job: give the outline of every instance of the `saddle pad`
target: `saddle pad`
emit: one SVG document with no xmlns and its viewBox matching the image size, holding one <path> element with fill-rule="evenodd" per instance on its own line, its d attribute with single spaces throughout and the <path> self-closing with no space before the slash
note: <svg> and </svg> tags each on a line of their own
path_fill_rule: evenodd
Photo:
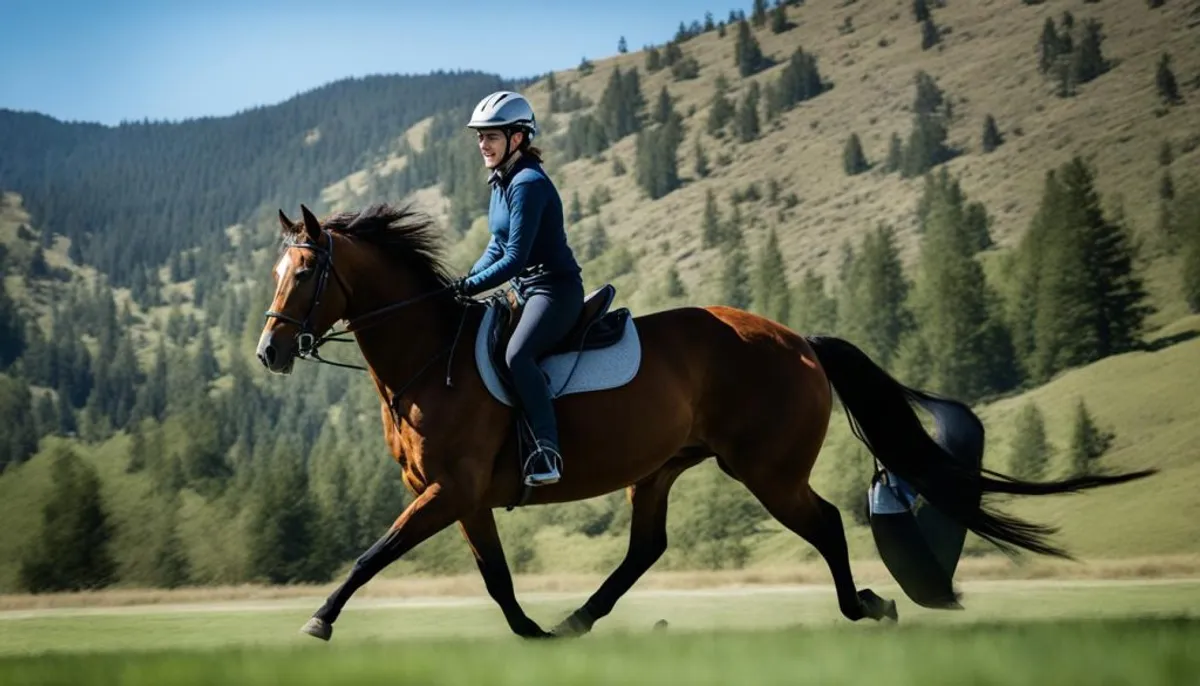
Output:
<svg viewBox="0 0 1200 686">
<path fill-rule="evenodd" d="M 640 366 L 641 346 L 633 317 L 627 317 L 621 339 L 611 346 L 582 352 L 568 352 L 551 355 L 541 360 L 540 367 L 549 380 L 549 387 L 553 398 L 571 394 L 615 388 L 626 384 L 635 377 Z M 486 387 L 497 400 L 509 406 L 515 405 L 492 362 L 488 347 L 489 333 L 495 324 L 497 314 L 495 309 L 489 308 L 481 321 L 475 345 L 476 366 Z"/>
</svg>

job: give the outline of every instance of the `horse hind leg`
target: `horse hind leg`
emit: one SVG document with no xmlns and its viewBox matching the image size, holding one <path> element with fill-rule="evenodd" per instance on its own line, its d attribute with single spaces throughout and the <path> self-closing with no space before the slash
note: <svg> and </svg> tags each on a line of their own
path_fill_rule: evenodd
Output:
<svg viewBox="0 0 1200 686">
<path fill-rule="evenodd" d="M 667 548 L 667 508 L 669 491 L 680 474 L 702 461 L 705 457 L 686 453 L 677 456 L 661 468 L 629 488 L 632 511 L 629 543 L 625 558 L 586 602 L 553 629 L 554 636 L 576 637 L 590 632 L 595 622 L 611 613 L 616 603 L 661 556 Z"/>
<path fill-rule="evenodd" d="M 763 483 L 748 485 L 751 491 L 774 517 L 789 529 L 813 545 L 826 561 L 832 575 L 841 612 L 849 619 L 855 621 L 865 618 L 880 620 L 886 618 L 898 620 L 894 601 L 881 598 L 869 589 L 857 590 L 851 572 L 847 543 L 840 513 L 838 509 L 815 492 L 806 483 L 797 489 L 785 479 L 775 477 Z"/>
</svg>

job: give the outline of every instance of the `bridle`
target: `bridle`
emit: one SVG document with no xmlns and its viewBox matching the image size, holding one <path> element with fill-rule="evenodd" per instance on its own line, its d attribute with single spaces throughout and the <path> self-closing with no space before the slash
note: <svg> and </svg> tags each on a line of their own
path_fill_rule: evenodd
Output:
<svg viewBox="0 0 1200 686">
<path fill-rule="evenodd" d="M 350 291 L 338 274 L 333 263 L 333 237 L 327 229 L 321 229 L 329 248 L 323 247 L 317 242 L 285 239 L 284 248 L 302 248 L 311 250 L 317 257 L 316 292 L 302 321 L 280 311 L 268 310 L 264 313 L 267 319 L 274 318 L 297 326 L 299 330 L 296 337 L 298 358 L 334 366 L 367 371 L 366 367 L 327 360 L 319 355 L 319 348 L 329 342 L 356 342 L 348 335 L 381 323 L 387 317 L 412 304 L 452 291 L 454 287 L 448 286 L 421 294 L 371 311 L 347 321 L 345 328 L 340 331 L 331 331 L 319 337 L 312 331 L 312 318 L 318 307 L 331 274 L 348 301 Z M 414 381 L 437 359 L 448 352 L 452 355 L 461 333 L 466 313 L 465 308 L 453 343 L 426 363 L 412 380 L 404 385 L 405 389 Z M 451 385 L 448 364 L 446 385 Z"/>
</svg>

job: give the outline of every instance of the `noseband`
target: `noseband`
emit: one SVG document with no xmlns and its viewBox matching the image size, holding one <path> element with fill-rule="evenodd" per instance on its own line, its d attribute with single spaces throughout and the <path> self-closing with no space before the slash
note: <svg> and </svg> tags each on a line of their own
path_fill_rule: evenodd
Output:
<svg viewBox="0 0 1200 686">
<path fill-rule="evenodd" d="M 318 338 L 312 328 L 312 318 L 318 307 L 331 273 L 348 301 L 350 292 L 333 265 L 333 252 L 334 242 L 328 230 L 322 230 L 328 244 L 328 249 L 312 241 L 293 241 L 289 239 L 284 243 L 284 248 L 305 248 L 313 251 L 317 258 L 317 277 L 316 292 L 302 321 L 280 311 L 268 310 L 264 313 L 267 319 L 275 318 L 298 327 L 297 340 L 297 357 L 335 366 L 366 371 L 366 367 L 330 361 L 319 356 L 319 347 L 330 342 L 355 342 L 347 335 L 381 323 L 389 315 L 409 305 L 453 290 L 449 286 L 422 294 L 369 312 L 356 318 L 347 321 L 346 327 L 340 331 L 332 331 Z M 462 321 L 458 329 L 461 333 Z M 459 340 L 456 333 L 455 343 Z"/>
</svg>

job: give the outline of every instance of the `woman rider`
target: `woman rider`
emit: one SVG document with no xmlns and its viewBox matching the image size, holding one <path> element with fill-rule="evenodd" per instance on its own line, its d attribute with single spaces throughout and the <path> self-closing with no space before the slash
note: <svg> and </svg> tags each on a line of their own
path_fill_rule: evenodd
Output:
<svg viewBox="0 0 1200 686">
<path fill-rule="evenodd" d="M 530 143 L 538 131 L 533 110 L 524 97 L 509 90 L 492 93 L 478 103 L 467 126 L 476 130 L 484 166 L 491 171 L 488 182 L 492 187 L 488 218 L 491 237 L 483 254 L 457 286 L 460 295 L 470 296 L 512 281 L 525 309 L 507 346 L 505 359 L 520 403 L 528 419 L 536 443 L 524 465 L 525 483 L 534 487 L 558 482 L 562 466 L 557 429 L 548 383 L 538 365 L 538 357 L 567 334 L 581 314 L 583 299 L 582 272 L 566 240 L 562 201 L 542 166 L 541 152 Z"/>
</svg>

